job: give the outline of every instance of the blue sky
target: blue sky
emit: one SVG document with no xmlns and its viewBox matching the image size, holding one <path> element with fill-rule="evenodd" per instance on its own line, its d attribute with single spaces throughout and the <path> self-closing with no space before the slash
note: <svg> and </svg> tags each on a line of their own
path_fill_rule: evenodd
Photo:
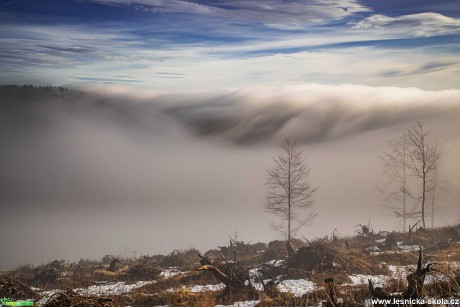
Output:
<svg viewBox="0 0 460 307">
<path fill-rule="evenodd" d="M 329 84 L 360 84 L 374 86 L 416 87 L 433 90 L 457 88 L 460 77 L 460 7 L 457 1 L 367 1 L 345 0 L 281 1 L 269 0 L 259 1 L 225 0 L 204 1 L 160 0 L 68 0 L 64 1 L 0 0 L 0 83 L 67 84 L 121 84 L 130 86 L 179 91 L 240 88 L 250 86 L 280 86 L 310 83 Z"/>
</svg>

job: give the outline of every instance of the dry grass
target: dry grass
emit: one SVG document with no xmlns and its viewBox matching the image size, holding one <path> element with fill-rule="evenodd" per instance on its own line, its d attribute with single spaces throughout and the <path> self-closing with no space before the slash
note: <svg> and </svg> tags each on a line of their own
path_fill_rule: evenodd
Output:
<svg viewBox="0 0 460 307">
<path fill-rule="evenodd" d="M 120 264 L 114 272 L 108 269 L 108 258 L 98 261 L 81 259 L 77 264 L 71 264 L 61 261 L 54 261 L 41 266 L 24 266 L 12 271 L 3 273 L 3 277 L 7 277 L 30 287 L 39 284 L 41 289 L 62 289 L 62 299 L 66 294 L 66 288 L 85 288 L 103 281 L 108 282 L 123 281 L 129 284 L 139 280 L 155 280 L 156 282 L 131 291 L 129 294 L 112 297 L 112 301 L 95 300 L 96 307 L 100 303 L 109 303 L 119 306 L 151 306 L 158 305 L 181 306 L 210 306 L 254 299 L 254 297 L 246 293 L 232 293 L 232 297 L 222 302 L 222 291 L 197 293 L 187 290 L 184 286 L 215 284 L 220 283 L 211 272 L 193 272 L 199 260 L 195 249 L 181 251 L 177 250 L 166 256 L 159 255 L 132 259 L 120 259 Z M 290 293 L 276 293 L 269 297 L 263 292 L 257 293 L 261 301 L 259 306 L 294 306 L 317 305 L 329 298 L 321 286 L 326 278 L 333 277 L 336 285 L 336 297 L 348 305 L 362 305 L 371 295 L 367 285 L 351 286 L 350 274 L 378 275 L 391 275 L 389 265 L 404 266 L 417 264 L 417 251 L 404 251 L 389 247 L 374 240 L 386 238 L 382 234 L 369 236 L 361 236 L 336 239 L 332 242 L 322 239 L 318 243 L 327 245 L 332 254 L 326 253 L 330 260 L 323 257 L 308 269 L 302 267 L 287 270 L 283 267 L 266 267 L 260 271 L 264 279 L 282 275 L 284 279 L 308 279 L 321 287 L 300 297 L 295 297 Z M 456 226 L 414 233 L 409 238 L 408 234 L 394 233 L 396 241 L 408 246 L 423 243 L 424 256 L 432 256 L 435 271 L 428 274 L 437 274 L 440 279 L 426 284 L 425 289 L 426 295 L 430 297 L 448 297 L 460 292 L 460 239 L 456 240 L 460 227 Z M 235 254 L 241 268 L 261 267 L 268 259 L 284 259 L 283 241 L 276 241 L 267 245 L 261 244 L 253 245 L 240 242 L 233 245 L 234 252 L 230 249 L 225 250 L 232 261 Z M 382 288 L 391 293 L 401 293 L 407 288 L 407 281 L 404 275 L 410 272 L 404 269 L 400 275 L 387 279 Z M 176 265 L 182 274 L 168 278 L 161 278 L 157 273 L 171 265 Z M 365 248 L 376 245 L 385 252 L 372 254 Z M 213 251 L 210 255 L 218 261 L 223 261 L 217 252 Z M 90 302 L 91 297 L 85 297 L 83 301 Z M 323 264 L 334 263 L 331 268 Z M 45 276 L 43 272 L 52 272 Z"/>
<path fill-rule="evenodd" d="M 152 295 L 147 293 L 137 292 L 131 294 L 130 299 L 130 304 L 133 306 L 154 306 L 158 305 L 179 306 L 197 306 L 208 307 L 215 306 L 218 302 L 216 294 L 210 292 L 196 293 L 183 289 L 175 291 L 165 291 L 158 293 Z"/>
</svg>

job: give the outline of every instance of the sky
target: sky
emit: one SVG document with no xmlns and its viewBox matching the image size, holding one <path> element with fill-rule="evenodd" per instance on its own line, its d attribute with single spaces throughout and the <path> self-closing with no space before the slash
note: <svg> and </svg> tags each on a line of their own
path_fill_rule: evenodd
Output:
<svg viewBox="0 0 460 307">
<path fill-rule="evenodd" d="M 310 239 L 331 234 L 335 227 L 343 235 L 353 234 L 355 225 L 371 222 L 376 230 L 401 229 L 402 223 L 389 216 L 376 186 L 385 184 L 380 156 L 389 149 L 387 141 L 398 137 L 419 120 L 429 132 L 429 141 L 441 144 L 444 152 L 440 174 L 443 192 L 437 202 L 435 225 L 458 223 L 460 215 L 460 109 L 460 7 L 456 1 L 360 1 L 350 0 L 282 1 L 80 0 L 58 1 L 0 0 L 0 85 L 23 84 L 62 86 L 70 90 L 57 97 L 36 91 L 36 96 L 28 99 L 24 88 L 14 89 L 15 102 L 3 97 L 0 107 L 0 201 L 4 229 L 0 235 L 0 270 L 27 263 L 38 264 L 58 259 L 100 258 L 107 254 L 128 256 L 161 253 L 194 247 L 204 251 L 226 243 L 236 232 L 243 241 L 264 242 L 282 238 L 267 226 L 277 218 L 263 212 L 266 170 L 279 152 L 279 144 L 289 135 L 297 141 L 312 171 L 309 180 L 318 190 L 315 196 L 316 220 L 300 234 Z M 69 94 L 72 88 L 87 94 Z"/>
<path fill-rule="evenodd" d="M 14 1 L 2 0 L 0 6 L 0 64 L 3 71 L 0 82 L 5 83 L 60 84 L 102 83 L 131 85 L 166 90 L 186 90 L 232 89 L 256 85 L 280 86 L 306 83 L 337 84 L 348 83 L 381 86 L 416 87 L 435 90 L 458 87 L 460 10 L 457 1 L 358 1 L 354 0 L 298 1 L 234 1 L 90 0 L 42 1 L 22 0 Z"/>
</svg>

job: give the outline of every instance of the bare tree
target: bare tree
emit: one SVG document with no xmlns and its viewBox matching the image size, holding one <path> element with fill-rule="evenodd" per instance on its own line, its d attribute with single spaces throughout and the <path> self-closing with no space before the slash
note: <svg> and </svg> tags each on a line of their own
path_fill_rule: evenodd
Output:
<svg viewBox="0 0 460 307">
<path fill-rule="evenodd" d="M 379 187 L 380 192 L 385 196 L 385 200 L 391 204 L 386 206 L 391 209 L 391 215 L 403 218 L 403 229 L 406 230 L 406 219 L 411 215 L 407 212 L 406 205 L 406 188 L 407 180 L 406 169 L 407 171 L 406 162 L 406 153 L 407 149 L 406 134 L 403 134 L 400 138 L 388 141 L 391 151 L 385 152 L 381 157 L 384 169 L 383 172 L 388 179 L 387 184 L 383 187 Z"/>
<path fill-rule="evenodd" d="M 432 144 L 427 141 L 428 132 L 424 131 L 423 126 L 420 122 L 416 122 L 407 133 L 407 143 L 408 147 L 407 156 L 407 168 L 411 173 L 420 183 L 418 190 L 417 196 L 409 190 L 405 190 L 410 197 L 421 201 L 420 211 L 423 228 L 426 228 L 425 217 L 425 208 L 429 192 L 432 192 L 435 187 L 436 174 L 436 170 L 440 162 L 443 153 L 437 144 Z"/>
<path fill-rule="evenodd" d="M 306 215 L 302 215 L 302 211 L 312 207 L 314 202 L 313 195 L 317 190 L 310 185 L 306 180 L 309 177 L 310 169 L 302 155 L 302 151 L 298 149 L 296 144 L 290 137 L 285 139 L 285 142 L 281 145 L 282 153 L 274 158 L 274 167 L 266 170 L 267 175 L 266 184 L 269 188 L 264 205 L 266 212 L 274 214 L 278 216 L 283 220 L 287 222 L 287 228 L 284 224 L 278 225 L 272 224 L 273 229 L 284 234 L 290 242 L 292 236 L 302 227 L 309 224 L 316 216 L 316 212 L 310 212 Z"/>
</svg>

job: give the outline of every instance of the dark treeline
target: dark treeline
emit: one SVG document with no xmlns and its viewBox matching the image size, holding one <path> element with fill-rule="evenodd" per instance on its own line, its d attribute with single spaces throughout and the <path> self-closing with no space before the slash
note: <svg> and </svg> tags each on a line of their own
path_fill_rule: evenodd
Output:
<svg viewBox="0 0 460 307">
<path fill-rule="evenodd" d="M 88 96 L 90 94 L 77 90 L 70 89 L 66 87 L 43 86 L 25 85 L 0 85 L 0 98 L 1 104 L 10 103 L 22 103 L 34 101 L 49 100 L 72 100 L 79 99 L 83 97 Z"/>
</svg>

